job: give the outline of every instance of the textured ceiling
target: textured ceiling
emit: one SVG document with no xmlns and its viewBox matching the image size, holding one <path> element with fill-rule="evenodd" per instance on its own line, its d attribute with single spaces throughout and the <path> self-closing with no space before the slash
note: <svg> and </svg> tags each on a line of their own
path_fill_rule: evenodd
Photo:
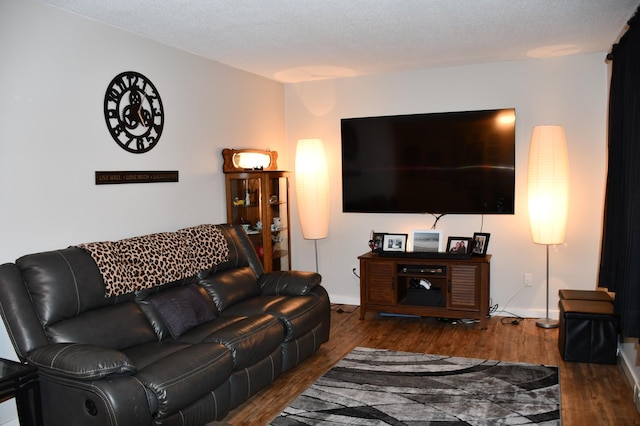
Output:
<svg viewBox="0 0 640 426">
<path fill-rule="evenodd" d="M 445 66 L 519 60 L 579 53 L 607 52 L 623 31 L 626 23 L 638 6 L 639 0 L 187 0 L 40 0 L 45 3 L 198 55 L 275 80 L 290 82 Z"/>
</svg>

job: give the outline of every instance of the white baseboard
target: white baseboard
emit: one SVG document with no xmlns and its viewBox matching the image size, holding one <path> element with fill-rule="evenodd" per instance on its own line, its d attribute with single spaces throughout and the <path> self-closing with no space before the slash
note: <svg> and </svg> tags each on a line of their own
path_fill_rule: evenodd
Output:
<svg viewBox="0 0 640 426">
<path fill-rule="evenodd" d="M 546 318 L 546 309 L 527 309 L 509 308 L 505 311 L 499 310 L 492 314 L 492 316 L 517 316 L 523 318 Z M 359 306 L 360 304 L 360 298 L 351 296 L 339 295 L 331 295 L 330 298 L 331 303 L 336 304 L 354 305 Z M 552 319 L 559 319 L 559 309 L 551 309 L 548 316 Z"/>
<path fill-rule="evenodd" d="M 624 352 L 620 351 L 619 357 L 618 357 L 621 367 L 630 386 L 633 387 L 635 383 L 638 383 L 638 378 L 633 370 L 632 365 L 629 361 L 628 356 Z"/>
<path fill-rule="evenodd" d="M 333 295 L 331 296 L 330 297 L 330 302 L 334 304 L 354 305 L 358 306 L 360 305 L 360 301 L 359 297 L 346 296 L 340 295 Z"/>
<path fill-rule="evenodd" d="M 637 340 L 633 339 L 623 339 L 619 344 L 619 361 L 627 379 L 632 387 L 636 384 L 640 382 L 640 368 L 636 365 L 637 351 Z"/>
</svg>

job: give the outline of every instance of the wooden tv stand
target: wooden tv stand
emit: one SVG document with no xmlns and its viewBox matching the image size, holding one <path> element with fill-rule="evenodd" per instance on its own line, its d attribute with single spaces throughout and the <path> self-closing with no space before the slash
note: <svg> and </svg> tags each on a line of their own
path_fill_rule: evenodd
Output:
<svg viewBox="0 0 640 426">
<path fill-rule="evenodd" d="M 405 254 L 401 257 L 389 257 L 369 252 L 359 257 L 360 263 L 360 319 L 364 320 L 366 312 L 376 312 L 457 319 L 472 319 L 479 320 L 480 328 L 486 329 L 489 312 L 490 277 L 490 263 L 491 255 L 467 258 L 435 258 L 415 257 Z M 431 290 L 410 288 L 410 282 L 422 279 L 428 280 L 431 284 Z"/>
</svg>

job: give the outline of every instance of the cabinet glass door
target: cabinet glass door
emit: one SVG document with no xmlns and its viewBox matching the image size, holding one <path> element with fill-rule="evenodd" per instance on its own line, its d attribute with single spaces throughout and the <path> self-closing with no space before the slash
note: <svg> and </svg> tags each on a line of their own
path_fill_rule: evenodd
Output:
<svg viewBox="0 0 640 426">
<path fill-rule="evenodd" d="M 232 224 L 239 224 L 244 225 L 245 229 L 253 227 L 259 222 L 262 215 L 260 197 L 261 178 L 250 178 L 248 179 L 230 179 L 230 188 L 232 220 Z"/>
<path fill-rule="evenodd" d="M 262 259 L 263 255 L 264 240 L 262 229 L 263 214 L 262 191 L 262 178 L 257 176 L 249 178 L 228 179 L 228 189 L 230 200 L 230 223 L 242 225 Z"/>
<path fill-rule="evenodd" d="M 277 271 L 290 270 L 291 266 L 290 253 L 290 239 L 288 194 L 288 178 L 284 176 L 269 177 L 269 197 L 268 201 L 269 211 L 268 216 L 269 222 L 270 236 L 272 245 L 271 270 Z"/>
</svg>

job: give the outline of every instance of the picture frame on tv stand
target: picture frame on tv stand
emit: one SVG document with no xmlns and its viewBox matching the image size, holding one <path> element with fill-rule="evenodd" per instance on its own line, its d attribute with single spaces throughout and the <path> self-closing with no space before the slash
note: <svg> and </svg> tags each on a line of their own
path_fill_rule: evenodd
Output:
<svg viewBox="0 0 640 426">
<path fill-rule="evenodd" d="M 471 254 L 475 256 L 486 256 L 488 248 L 489 241 L 490 235 L 489 233 L 483 233 L 477 232 L 473 234 L 473 240 L 472 245 Z"/>
<path fill-rule="evenodd" d="M 383 237 L 383 243 L 382 250 L 386 252 L 405 252 L 406 250 L 407 239 L 408 235 L 406 234 L 385 234 Z"/>
<path fill-rule="evenodd" d="M 385 233 L 378 232 L 372 231 L 371 234 L 371 238 L 369 241 L 369 245 L 370 249 L 374 252 L 378 252 L 382 251 L 382 247 Z"/>
<path fill-rule="evenodd" d="M 472 245 L 472 238 L 468 237 L 460 237 L 454 236 L 448 238 L 447 249 L 447 253 L 465 254 L 469 253 Z"/>
<path fill-rule="evenodd" d="M 410 251 L 415 252 L 443 252 L 443 242 L 440 230 L 411 230 L 411 244 Z"/>
</svg>

